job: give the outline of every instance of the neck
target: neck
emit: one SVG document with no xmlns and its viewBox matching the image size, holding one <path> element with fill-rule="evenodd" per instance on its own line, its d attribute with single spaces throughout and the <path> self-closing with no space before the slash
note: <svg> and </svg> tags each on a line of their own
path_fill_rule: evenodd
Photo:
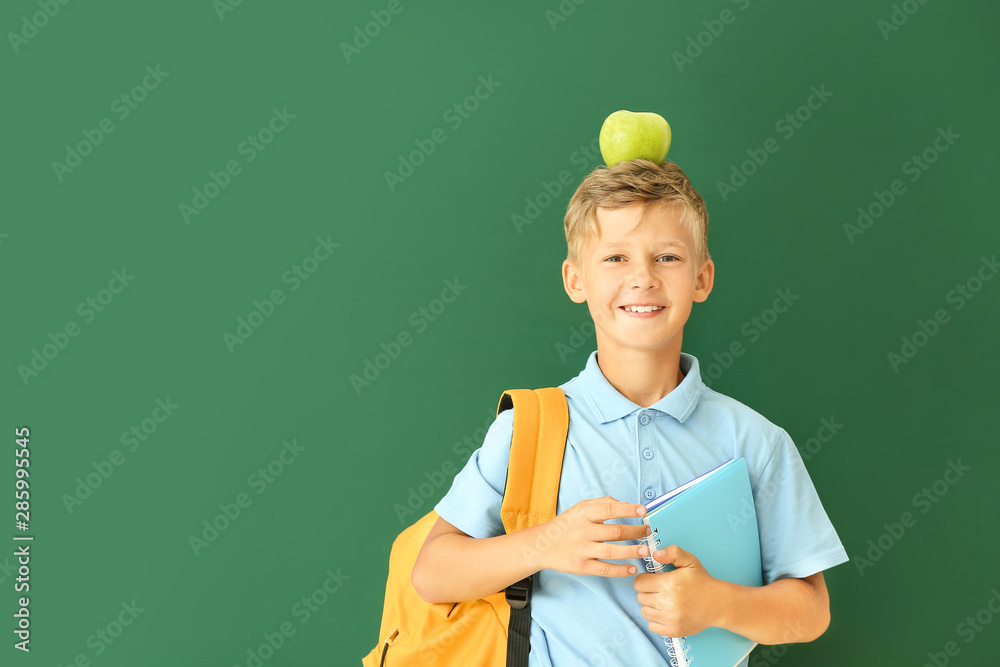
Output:
<svg viewBox="0 0 1000 667">
<path fill-rule="evenodd" d="M 600 369 L 610 384 L 620 393 L 634 403 L 643 407 L 648 407 L 661 399 L 680 384 L 684 377 L 679 367 L 680 353 L 679 340 L 677 345 L 659 350 L 640 350 L 613 348 L 598 351 L 597 360 Z"/>
</svg>

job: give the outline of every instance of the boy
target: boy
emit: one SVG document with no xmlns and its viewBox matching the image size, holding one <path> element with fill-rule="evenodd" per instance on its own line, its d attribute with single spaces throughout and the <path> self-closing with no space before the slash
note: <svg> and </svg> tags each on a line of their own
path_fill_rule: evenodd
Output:
<svg viewBox="0 0 1000 667">
<path fill-rule="evenodd" d="M 586 177 L 570 200 L 564 222 L 569 254 L 562 267 L 565 290 L 575 303 L 586 302 L 595 325 L 597 347 L 578 376 L 562 385 L 569 406 L 569 425 L 555 520 L 506 536 L 499 516 L 512 433 L 513 410 L 501 413 L 435 510 L 441 515 L 425 541 L 411 576 L 416 592 L 428 602 L 453 602 L 482 598 L 535 573 L 531 604 L 530 665 L 663 664 L 668 651 L 660 636 L 685 636 L 715 625 L 765 644 L 813 641 L 829 627 L 829 601 L 822 570 L 849 560 L 788 434 L 743 404 L 703 385 L 697 359 L 681 352 L 682 333 L 693 303 L 705 301 L 713 286 L 714 266 L 707 249 L 707 214 L 703 201 L 677 164 L 638 159 L 598 168 Z M 652 574 L 640 571 L 648 548 L 634 541 L 646 536 L 643 504 L 732 458 L 746 458 L 754 494 L 761 545 L 763 587 L 745 587 L 714 579 L 693 555 L 672 544 L 651 554 L 658 562 L 675 564 L 676 570 Z"/>
</svg>

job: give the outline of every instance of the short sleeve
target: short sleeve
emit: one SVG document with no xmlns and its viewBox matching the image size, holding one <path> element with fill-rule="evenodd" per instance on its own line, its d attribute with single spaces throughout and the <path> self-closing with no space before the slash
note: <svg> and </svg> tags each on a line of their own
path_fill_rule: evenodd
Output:
<svg viewBox="0 0 1000 667">
<path fill-rule="evenodd" d="M 765 585 L 782 578 L 803 578 L 850 560 L 822 504 L 800 455 L 786 431 L 779 429 L 778 441 L 768 461 L 753 486 L 753 492 L 760 537 L 763 581 Z"/>
<path fill-rule="evenodd" d="M 435 507 L 435 511 L 445 520 L 472 537 L 483 538 L 503 535 L 505 531 L 501 518 L 501 509 L 509 459 L 513 428 L 513 410 L 509 409 L 500 413 L 488 429 L 482 446 L 474 452 L 462 470 L 456 475 L 448 492 Z"/>
</svg>

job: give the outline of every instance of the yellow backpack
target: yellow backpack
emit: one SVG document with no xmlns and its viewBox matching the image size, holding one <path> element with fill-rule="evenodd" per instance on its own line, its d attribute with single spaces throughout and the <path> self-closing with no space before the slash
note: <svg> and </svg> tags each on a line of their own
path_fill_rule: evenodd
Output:
<svg viewBox="0 0 1000 667">
<path fill-rule="evenodd" d="M 411 574 L 418 552 L 439 515 L 432 511 L 398 534 L 391 548 L 379 643 L 362 661 L 363 667 L 400 667 L 432 665 L 438 667 L 526 667 L 529 653 L 531 576 L 502 591 L 482 599 L 455 603 L 427 603 L 418 596 L 411 584 Z M 536 390 L 518 389 L 503 392 L 496 413 L 514 407 L 513 435 L 501 516 L 506 532 L 511 533 L 553 519 L 556 515 L 559 482 L 568 425 L 568 411 L 564 393 L 558 386 Z"/>
</svg>

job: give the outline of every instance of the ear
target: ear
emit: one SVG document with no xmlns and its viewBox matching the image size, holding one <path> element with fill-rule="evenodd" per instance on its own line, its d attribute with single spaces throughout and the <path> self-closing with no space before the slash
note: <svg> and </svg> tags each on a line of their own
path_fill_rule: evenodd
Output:
<svg viewBox="0 0 1000 667">
<path fill-rule="evenodd" d="M 698 303 L 703 302 L 707 299 L 714 285 L 714 263 L 711 259 L 707 259 L 699 269 L 695 279 L 695 286 L 694 290 L 693 301 Z"/>
<path fill-rule="evenodd" d="M 576 303 L 582 303 L 586 301 L 586 294 L 582 286 L 582 274 L 573 262 L 567 259 L 562 266 L 562 275 L 564 284 L 564 288 L 572 301 Z"/>
</svg>

